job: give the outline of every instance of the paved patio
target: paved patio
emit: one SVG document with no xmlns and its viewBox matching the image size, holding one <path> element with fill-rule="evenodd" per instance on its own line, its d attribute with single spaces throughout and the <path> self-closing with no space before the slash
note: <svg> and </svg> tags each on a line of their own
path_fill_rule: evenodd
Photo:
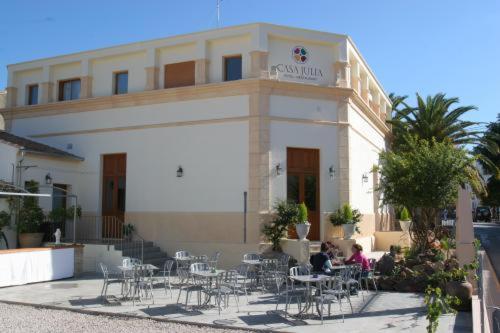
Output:
<svg viewBox="0 0 500 333">
<path fill-rule="evenodd" d="M 248 305 L 244 296 L 240 297 L 240 311 L 238 312 L 234 300 L 230 298 L 230 306 L 222 311 L 220 317 L 216 308 L 202 308 L 190 307 L 186 310 L 183 306 L 175 304 L 178 290 L 173 289 L 174 297 L 165 295 L 164 289 L 159 286 L 154 291 L 154 305 L 149 299 L 133 305 L 131 301 L 120 300 L 120 285 L 111 285 L 108 292 L 108 302 L 104 302 L 99 296 L 102 280 L 93 276 L 5 288 L 0 288 L 0 301 L 7 301 L 39 305 L 53 306 L 87 312 L 101 312 L 107 314 L 117 314 L 201 324 L 206 324 L 236 327 L 243 329 L 257 329 L 293 332 L 330 332 L 337 329 L 346 332 L 372 332 L 376 331 L 393 332 L 424 332 L 427 324 L 422 294 L 383 292 L 376 293 L 371 292 L 361 296 L 352 296 L 354 315 L 348 311 L 348 306 L 344 304 L 345 322 L 341 319 L 337 304 L 332 305 L 332 317 L 325 319 L 323 326 L 318 318 L 300 319 L 284 315 L 282 311 L 275 312 L 275 297 L 271 294 L 251 293 Z M 444 316 L 440 322 L 439 332 L 470 332 L 470 317 L 467 313 L 457 316 Z M 290 312 L 297 313 L 297 308 L 293 305 Z M 191 299 L 195 303 L 195 295 Z M 278 308 L 283 310 L 284 304 Z"/>
</svg>

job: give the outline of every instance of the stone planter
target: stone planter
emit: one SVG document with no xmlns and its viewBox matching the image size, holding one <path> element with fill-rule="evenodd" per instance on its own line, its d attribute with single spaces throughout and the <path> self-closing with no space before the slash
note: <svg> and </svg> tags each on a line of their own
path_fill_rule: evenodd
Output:
<svg viewBox="0 0 500 333">
<path fill-rule="evenodd" d="M 471 304 L 473 289 L 472 284 L 467 281 L 463 282 L 455 281 L 450 281 L 446 283 L 445 288 L 446 293 L 451 296 L 456 296 L 460 301 L 460 305 L 453 306 L 454 309 L 460 311 L 471 311 Z"/>
<path fill-rule="evenodd" d="M 344 239 L 351 239 L 354 234 L 356 226 L 355 224 L 342 224 L 343 231 L 344 235 Z"/>
<path fill-rule="evenodd" d="M 299 223 L 295 225 L 297 235 L 300 241 L 301 240 L 305 240 L 308 235 L 310 228 L 310 223 L 306 221 L 303 223 Z"/>
<path fill-rule="evenodd" d="M 20 233 L 19 236 L 19 244 L 21 248 L 32 248 L 39 247 L 41 246 L 44 234 L 42 233 Z"/>
<path fill-rule="evenodd" d="M 399 220 L 399 222 L 401 229 L 405 234 L 409 234 L 411 222 L 411 220 L 405 220 L 407 221 Z"/>
</svg>

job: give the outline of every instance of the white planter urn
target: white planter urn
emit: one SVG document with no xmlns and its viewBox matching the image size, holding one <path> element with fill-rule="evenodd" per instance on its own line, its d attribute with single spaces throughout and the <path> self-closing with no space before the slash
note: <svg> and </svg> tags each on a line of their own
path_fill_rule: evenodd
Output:
<svg viewBox="0 0 500 333">
<path fill-rule="evenodd" d="M 344 234 L 344 239 L 350 239 L 354 234 L 356 226 L 355 224 L 342 224 L 342 226 Z"/>
<path fill-rule="evenodd" d="M 304 223 L 299 223 L 295 225 L 297 235 L 299 238 L 299 240 L 305 240 L 310 230 L 310 226 L 311 224 L 307 221 L 302 222 Z"/>
<path fill-rule="evenodd" d="M 409 234 L 411 222 L 411 220 L 402 221 L 404 220 L 399 220 L 400 227 L 404 234 Z"/>
</svg>

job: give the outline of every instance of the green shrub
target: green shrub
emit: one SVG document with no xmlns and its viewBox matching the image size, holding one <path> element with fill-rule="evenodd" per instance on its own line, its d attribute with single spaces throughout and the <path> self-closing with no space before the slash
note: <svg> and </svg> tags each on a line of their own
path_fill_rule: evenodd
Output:
<svg viewBox="0 0 500 333">
<path fill-rule="evenodd" d="M 262 231 L 268 241 L 272 242 L 272 249 L 275 251 L 281 251 L 280 242 L 281 238 L 283 238 L 288 229 L 296 224 L 300 222 L 300 212 L 299 205 L 293 202 L 285 200 L 278 200 L 274 205 L 273 209 L 276 213 L 274 219 L 269 223 L 264 226 Z"/>
<path fill-rule="evenodd" d="M 330 222 L 335 226 L 340 226 L 344 224 L 353 224 L 357 226 L 355 229 L 357 233 L 361 233 L 357 224 L 361 221 L 362 214 L 356 209 L 352 209 L 349 204 L 345 204 L 339 209 L 330 215 Z"/>
<path fill-rule="evenodd" d="M 410 219 L 410 215 L 408 209 L 406 207 L 402 207 L 404 208 L 401 210 L 400 216 L 400 220 L 405 221 L 409 221 Z"/>
<path fill-rule="evenodd" d="M 299 216 L 298 220 L 300 224 L 301 223 L 307 221 L 308 221 L 308 215 L 307 206 L 302 202 L 299 206 Z"/>
<path fill-rule="evenodd" d="M 43 211 L 39 206 L 37 197 L 24 197 L 22 200 L 22 205 L 19 212 L 19 219 L 17 227 L 19 233 L 35 233 L 40 232 L 41 225 L 43 222 L 45 217 Z M 32 180 L 26 183 L 26 189 L 32 193 L 38 193 L 38 183 Z"/>
</svg>

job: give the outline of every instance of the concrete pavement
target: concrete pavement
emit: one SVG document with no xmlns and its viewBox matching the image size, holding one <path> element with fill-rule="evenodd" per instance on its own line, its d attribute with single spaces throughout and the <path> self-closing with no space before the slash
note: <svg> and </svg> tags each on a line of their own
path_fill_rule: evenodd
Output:
<svg viewBox="0 0 500 333">
<path fill-rule="evenodd" d="M 476 238 L 480 239 L 482 246 L 486 252 L 494 268 L 497 277 L 500 277 L 500 225 L 495 223 L 474 223 L 474 230 Z"/>
</svg>

